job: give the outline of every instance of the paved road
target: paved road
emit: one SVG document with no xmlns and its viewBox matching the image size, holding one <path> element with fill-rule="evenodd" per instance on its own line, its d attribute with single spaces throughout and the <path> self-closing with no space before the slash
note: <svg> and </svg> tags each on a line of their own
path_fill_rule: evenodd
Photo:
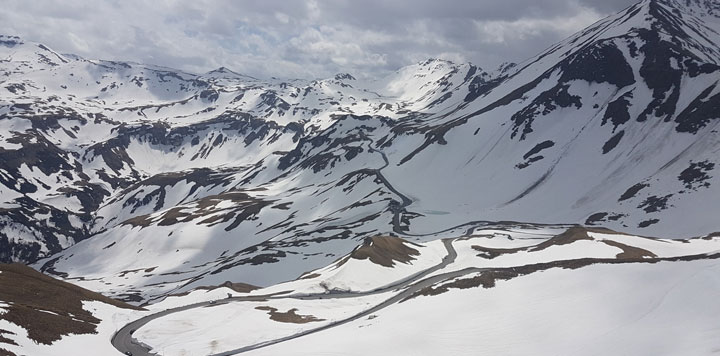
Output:
<svg viewBox="0 0 720 356">
<path fill-rule="evenodd" d="M 442 269 L 454 262 L 457 257 L 457 252 L 452 245 L 453 239 L 442 240 L 448 253 L 439 264 L 393 283 L 370 291 L 358 292 L 325 293 L 313 294 L 298 294 L 285 296 L 275 295 L 240 296 L 216 301 L 214 304 L 210 302 L 201 302 L 165 310 L 139 319 L 128 324 L 115 333 L 111 341 L 113 346 L 122 353 L 130 352 L 133 356 L 142 356 L 155 355 L 149 346 L 145 345 L 133 338 L 133 332 L 153 320 L 172 314 L 203 307 L 234 302 L 240 302 L 274 300 L 282 299 L 311 300 L 349 298 L 354 298 L 373 295 L 402 290 L 397 294 L 372 308 L 346 319 L 333 322 L 322 327 L 306 331 L 278 339 L 248 346 L 214 355 L 233 355 L 283 342 L 332 328 L 365 317 L 412 295 L 419 290 L 455 275 L 462 275 L 470 272 L 459 273 L 460 271 L 443 274 L 423 279 L 430 274 Z"/>
<path fill-rule="evenodd" d="M 335 321 L 321 327 L 270 341 L 247 346 L 217 354 L 212 356 L 234 355 L 294 339 L 319 332 L 363 318 L 402 300 L 429 286 L 441 281 L 471 273 L 483 271 L 485 269 L 469 269 L 441 274 L 428 278 L 424 278 L 454 262 L 457 256 L 457 252 L 452 245 L 453 239 L 443 239 L 447 254 L 440 263 L 430 268 L 388 285 L 366 292 L 352 292 L 312 294 L 283 296 L 277 295 L 268 295 L 235 297 L 217 301 L 215 305 L 225 303 L 284 299 L 309 300 L 348 298 L 354 298 L 379 294 L 394 291 L 399 291 L 394 296 L 367 310 L 346 319 Z M 151 347 L 145 345 L 133 338 L 132 333 L 151 321 L 168 315 L 211 305 L 211 302 L 202 302 L 166 310 L 147 316 L 127 324 L 114 335 L 111 342 L 114 347 L 121 352 L 139 356 L 155 355 L 151 351 Z M 393 231 L 402 235 L 408 235 L 403 229 L 401 219 L 406 207 L 412 204 L 412 200 L 396 189 L 382 174 L 382 170 L 389 165 L 389 161 L 384 152 L 371 148 L 370 151 L 380 153 L 384 161 L 383 167 L 374 170 L 376 177 L 393 193 L 399 197 L 401 201 L 393 209 Z M 468 234 L 476 225 L 482 225 L 486 222 L 470 222 L 444 231 L 448 231 L 465 226 L 473 226 L 468 229 Z M 369 137 L 365 136 L 368 140 L 373 141 Z"/>
<path fill-rule="evenodd" d="M 216 354 L 210 356 L 225 356 L 234 355 L 266 347 L 323 331 L 361 319 L 412 296 L 423 289 L 443 281 L 474 273 L 488 271 L 493 268 L 477 268 L 473 267 L 427 277 L 431 274 L 444 268 L 455 261 L 457 253 L 452 244 L 455 239 L 443 239 L 444 245 L 447 250 L 447 254 L 440 263 L 430 268 L 388 285 L 366 292 L 350 292 L 311 294 L 242 296 L 217 301 L 215 305 L 236 302 L 260 301 L 285 299 L 304 300 L 334 299 L 343 298 L 354 298 L 391 292 L 397 292 L 389 298 L 367 310 L 342 320 L 338 320 L 317 328 L 280 338 L 246 346 Z M 177 313 L 192 309 L 210 306 L 211 302 L 202 302 L 166 310 L 150 315 L 130 323 L 118 331 L 112 338 L 112 345 L 119 351 L 124 353 L 128 352 L 136 356 L 143 356 L 154 355 L 150 347 L 141 343 L 133 338 L 132 333 L 153 320 Z M 521 223 L 496 223 L 485 221 L 473 221 L 430 234 L 411 234 L 405 231 L 402 225 L 402 215 L 407 207 L 412 204 L 412 200 L 393 187 L 381 171 L 388 166 L 389 162 L 384 152 L 371 148 L 371 152 L 377 152 L 381 154 L 385 163 L 383 167 L 374 170 L 376 177 L 393 193 L 400 197 L 401 201 L 392 207 L 393 215 L 393 230 L 400 235 L 419 237 L 433 235 L 461 228 L 467 228 L 466 235 L 470 235 L 472 230 L 480 226 L 487 227 L 495 226 L 522 225 Z M 605 262 L 611 263 L 612 259 Z"/>
<path fill-rule="evenodd" d="M 402 215 L 406 207 L 412 204 L 412 200 L 408 197 L 396 189 L 386 178 L 381 171 L 389 166 L 389 161 L 385 153 L 372 147 L 374 140 L 361 131 L 360 136 L 365 139 L 371 142 L 369 146 L 369 152 L 376 152 L 380 154 L 384 162 L 383 166 L 377 169 L 372 170 L 385 187 L 401 199 L 399 205 L 391 206 L 393 214 L 392 225 L 393 223 L 393 231 L 399 234 L 403 234 L 404 229 L 402 227 Z"/>
</svg>

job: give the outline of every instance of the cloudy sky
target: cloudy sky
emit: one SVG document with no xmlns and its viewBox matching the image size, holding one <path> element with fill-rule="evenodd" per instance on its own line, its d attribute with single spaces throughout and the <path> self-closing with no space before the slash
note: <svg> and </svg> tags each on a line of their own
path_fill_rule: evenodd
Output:
<svg viewBox="0 0 720 356">
<path fill-rule="evenodd" d="M 165 0 L 62 0 L 52 1 L 4 0 L 0 18 L 0 33 L 20 36 L 27 40 L 41 42 L 61 52 L 78 54 L 87 58 L 135 61 L 167 66 L 200 73 L 224 66 L 239 72 L 259 77 L 286 77 L 311 78 L 326 77 L 339 72 L 376 76 L 428 58 L 441 58 L 457 61 L 469 61 L 490 70 L 505 61 L 521 61 L 603 17 L 630 5 L 634 0 L 279 0 L 197 0 L 187 1 Z"/>
</svg>

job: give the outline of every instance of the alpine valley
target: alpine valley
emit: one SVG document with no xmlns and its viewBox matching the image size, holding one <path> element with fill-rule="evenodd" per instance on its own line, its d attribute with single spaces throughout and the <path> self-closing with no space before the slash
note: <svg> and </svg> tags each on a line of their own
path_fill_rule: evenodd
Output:
<svg viewBox="0 0 720 356">
<path fill-rule="evenodd" d="M 644 0 L 593 25 L 524 62 L 488 69 L 433 58 L 375 80 L 344 73 L 325 80 L 256 79 L 222 68 L 200 75 L 151 65 L 86 59 L 12 36 L 0 36 L 0 262 L 15 264 L 0 265 L 0 355 L 231 355 L 245 353 L 252 355 L 707 355 L 720 352 L 720 70 L 720 3 L 714 0 Z"/>
</svg>

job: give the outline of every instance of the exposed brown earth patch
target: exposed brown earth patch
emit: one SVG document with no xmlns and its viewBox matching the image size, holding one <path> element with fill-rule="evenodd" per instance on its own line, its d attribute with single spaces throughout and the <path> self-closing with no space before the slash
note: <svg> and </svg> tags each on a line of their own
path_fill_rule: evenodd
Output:
<svg viewBox="0 0 720 356">
<path fill-rule="evenodd" d="M 373 263 L 386 267 L 393 267 L 396 261 L 406 264 L 416 259 L 412 256 L 419 256 L 421 252 L 409 246 L 421 247 L 397 237 L 385 236 L 376 236 L 366 239 L 363 245 L 355 249 L 348 257 L 361 260 L 369 259 Z"/>
<path fill-rule="evenodd" d="M 42 344 L 50 344 L 65 335 L 76 334 L 91 334 L 96 333 L 96 326 L 100 321 L 82 307 L 82 301 L 98 301 L 121 308 L 139 310 L 141 309 L 65 282 L 54 279 L 22 264 L 0 264 L 0 286 L 0 301 L 10 304 L 6 313 L 0 315 L 0 319 L 6 320 L 27 330 L 29 339 Z"/>
<path fill-rule="evenodd" d="M 597 232 L 610 233 L 611 230 L 588 228 L 577 226 L 570 228 L 564 232 L 538 244 L 538 245 L 515 248 L 501 249 L 503 248 L 489 248 L 477 245 L 470 246 L 475 250 L 481 252 L 478 256 L 488 259 L 492 259 L 505 254 L 513 254 L 522 251 L 534 252 L 543 250 L 553 246 L 565 245 L 582 240 L 593 240 L 593 238 L 588 235 L 588 232 Z"/>
<path fill-rule="evenodd" d="M 326 319 L 320 319 L 315 317 L 311 315 L 298 315 L 296 308 L 291 309 L 286 312 L 278 312 L 278 309 L 272 307 L 264 306 L 260 306 L 255 308 L 255 309 L 264 311 L 268 311 L 271 320 L 286 323 L 304 324 L 306 323 L 323 321 Z"/>
<path fill-rule="evenodd" d="M 632 236 L 627 234 L 614 231 L 606 228 L 598 227 L 588 227 L 576 226 L 570 228 L 564 232 L 549 239 L 537 245 L 515 248 L 492 248 L 476 245 L 471 246 L 472 249 L 481 252 L 478 257 L 489 259 L 493 259 L 505 254 L 513 254 L 521 251 L 534 252 L 543 250 L 553 246 L 566 245 L 573 243 L 577 241 L 586 240 L 590 241 L 595 240 L 587 233 L 598 233 L 615 235 Z M 657 257 L 650 252 L 645 250 L 639 249 L 632 251 L 633 247 L 624 244 L 620 244 L 616 247 L 624 246 L 627 254 L 623 254 L 623 259 L 641 254 L 645 251 L 647 257 Z M 637 236 L 645 239 L 656 240 L 652 238 Z"/>
<path fill-rule="evenodd" d="M 573 243 L 577 241 L 586 240 L 592 240 L 594 239 L 587 234 L 593 231 L 589 229 L 584 227 L 576 226 L 578 227 L 572 227 L 560 234 L 555 236 L 550 239 L 543 242 L 533 247 L 531 247 L 530 251 L 539 251 L 553 246 L 566 245 Z"/>
<path fill-rule="evenodd" d="M 610 240 L 601 241 L 607 245 L 619 248 L 624 251 L 616 255 L 616 258 L 621 259 L 636 259 L 651 258 L 655 258 L 658 256 L 653 253 L 647 250 L 627 245 L 616 241 Z"/>
<path fill-rule="evenodd" d="M 0 356 L 17 356 L 17 355 L 5 349 L 1 348 L 0 349 Z"/>
<path fill-rule="evenodd" d="M 143 228 L 155 224 L 162 226 L 170 226 L 179 223 L 188 222 L 203 218 L 198 224 L 213 226 L 224 223 L 231 222 L 224 230 L 228 231 L 232 230 L 244 221 L 253 218 L 265 207 L 270 205 L 275 201 L 265 201 L 251 196 L 241 191 L 230 191 L 221 194 L 204 197 L 196 201 L 191 205 L 175 207 L 157 215 L 151 214 L 134 217 L 123 222 L 122 225 L 129 225 Z M 232 202 L 234 206 L 227 208 L 219 208 L 218 205 L 224 202 Z"/>
</svg>

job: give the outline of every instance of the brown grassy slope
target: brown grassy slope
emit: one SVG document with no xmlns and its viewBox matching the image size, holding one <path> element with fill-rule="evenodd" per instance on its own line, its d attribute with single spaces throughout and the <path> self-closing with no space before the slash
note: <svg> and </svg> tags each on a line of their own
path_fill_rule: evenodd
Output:
<svg viewBox="0 0 720 356">
<path fill-rule="evenodd" d="M 549 239 L 537 245 L 514 248 L 491 248 L 475 245 L 471 246 L 475 250 L 482 253 L 478 256 L 488 259 L 492 259 L 505 254 L 513 254 L 522 251 L 534 252 L 544 250 L 553 246 L 566 245 L 582 240 L 596 240 L 587 233 L 592 232 L 619 235 L 627 235 L 604 228 L 590 228 L 579 226 L 575 226 L 568 229 L 564 232 Z M 622 249 L 623 253 L 618 254 L 617 258 L 655 257 L 658 257 L 648 251 L 630 246 L 610 240 L 603 240 L 604 243 Z"/>
<path fill-rule="evenodd" d="M 616 255 L 616 258 L 621 259 L 631 259 L 654 258 L 658 257 L 653 253 L 644 249 L 632 246 L 627 245 L 616 241 L 610 240 L 601 241 L 607 245 L 619 248 L 624 251 Z"/>
<path fill-rule="evenodd" d="M 311 315 L 298 315 L 296 307 L 286 312 L 278 312 L 278 309 L 272 307 L 266 306 L 260 306 L 255 308 L 255 309 L 264 311 L 268 311 L 271 320 L 280 322 L 287 323 L 303 324 L 313 322 L 323 321 L 326 319 L 320 319 L 315 317 Z"/>
<path fill-rule="evenodd" d="M 120 308 L 131 309 L 140 309 L 128 304 L 106 297 L 102 295 L 50 277 L 22 264 L 0 264 L 0 301 L 10 305 L 6 313 L 1 315 L 0 318 L 22 327 L 28 331 L 29 338 L 39 343 L 49 344 L 60 339 L 63 335 L 76 334 L 88 334 L 96 332 L 96 325 L 101 321 L 82 308 L 82 301 L 100 301 Z"/>
<path fill-rule="evenodd" d="M 366 239 L 363 245 L 353 251 L 349 257 L 362 260 L 368 259 L 372 262 L 387 267 L 393 267 L 395 262 L 408 263 L 416 258 L 412 256 L 418 256 L 421 252 L 409 246 L 419 246 L 397 237 L 385 236 L 377 236 Z"/>
<path fill-rule="evenodd" d="M 228 281 L 216 286 L 200 286 L 190 290 L 181 293 L 177 293 L 171 294 L 168 296 L 177 297 L 189 295 L 192 291 L 201 290 L 210 291 L 224 287 L 230 288 L 232 290 L 239 293 L 249 293 L 253 291 L 262 288 L 251 284 L 241 283 L 236 283 Z"/>
</svg>

